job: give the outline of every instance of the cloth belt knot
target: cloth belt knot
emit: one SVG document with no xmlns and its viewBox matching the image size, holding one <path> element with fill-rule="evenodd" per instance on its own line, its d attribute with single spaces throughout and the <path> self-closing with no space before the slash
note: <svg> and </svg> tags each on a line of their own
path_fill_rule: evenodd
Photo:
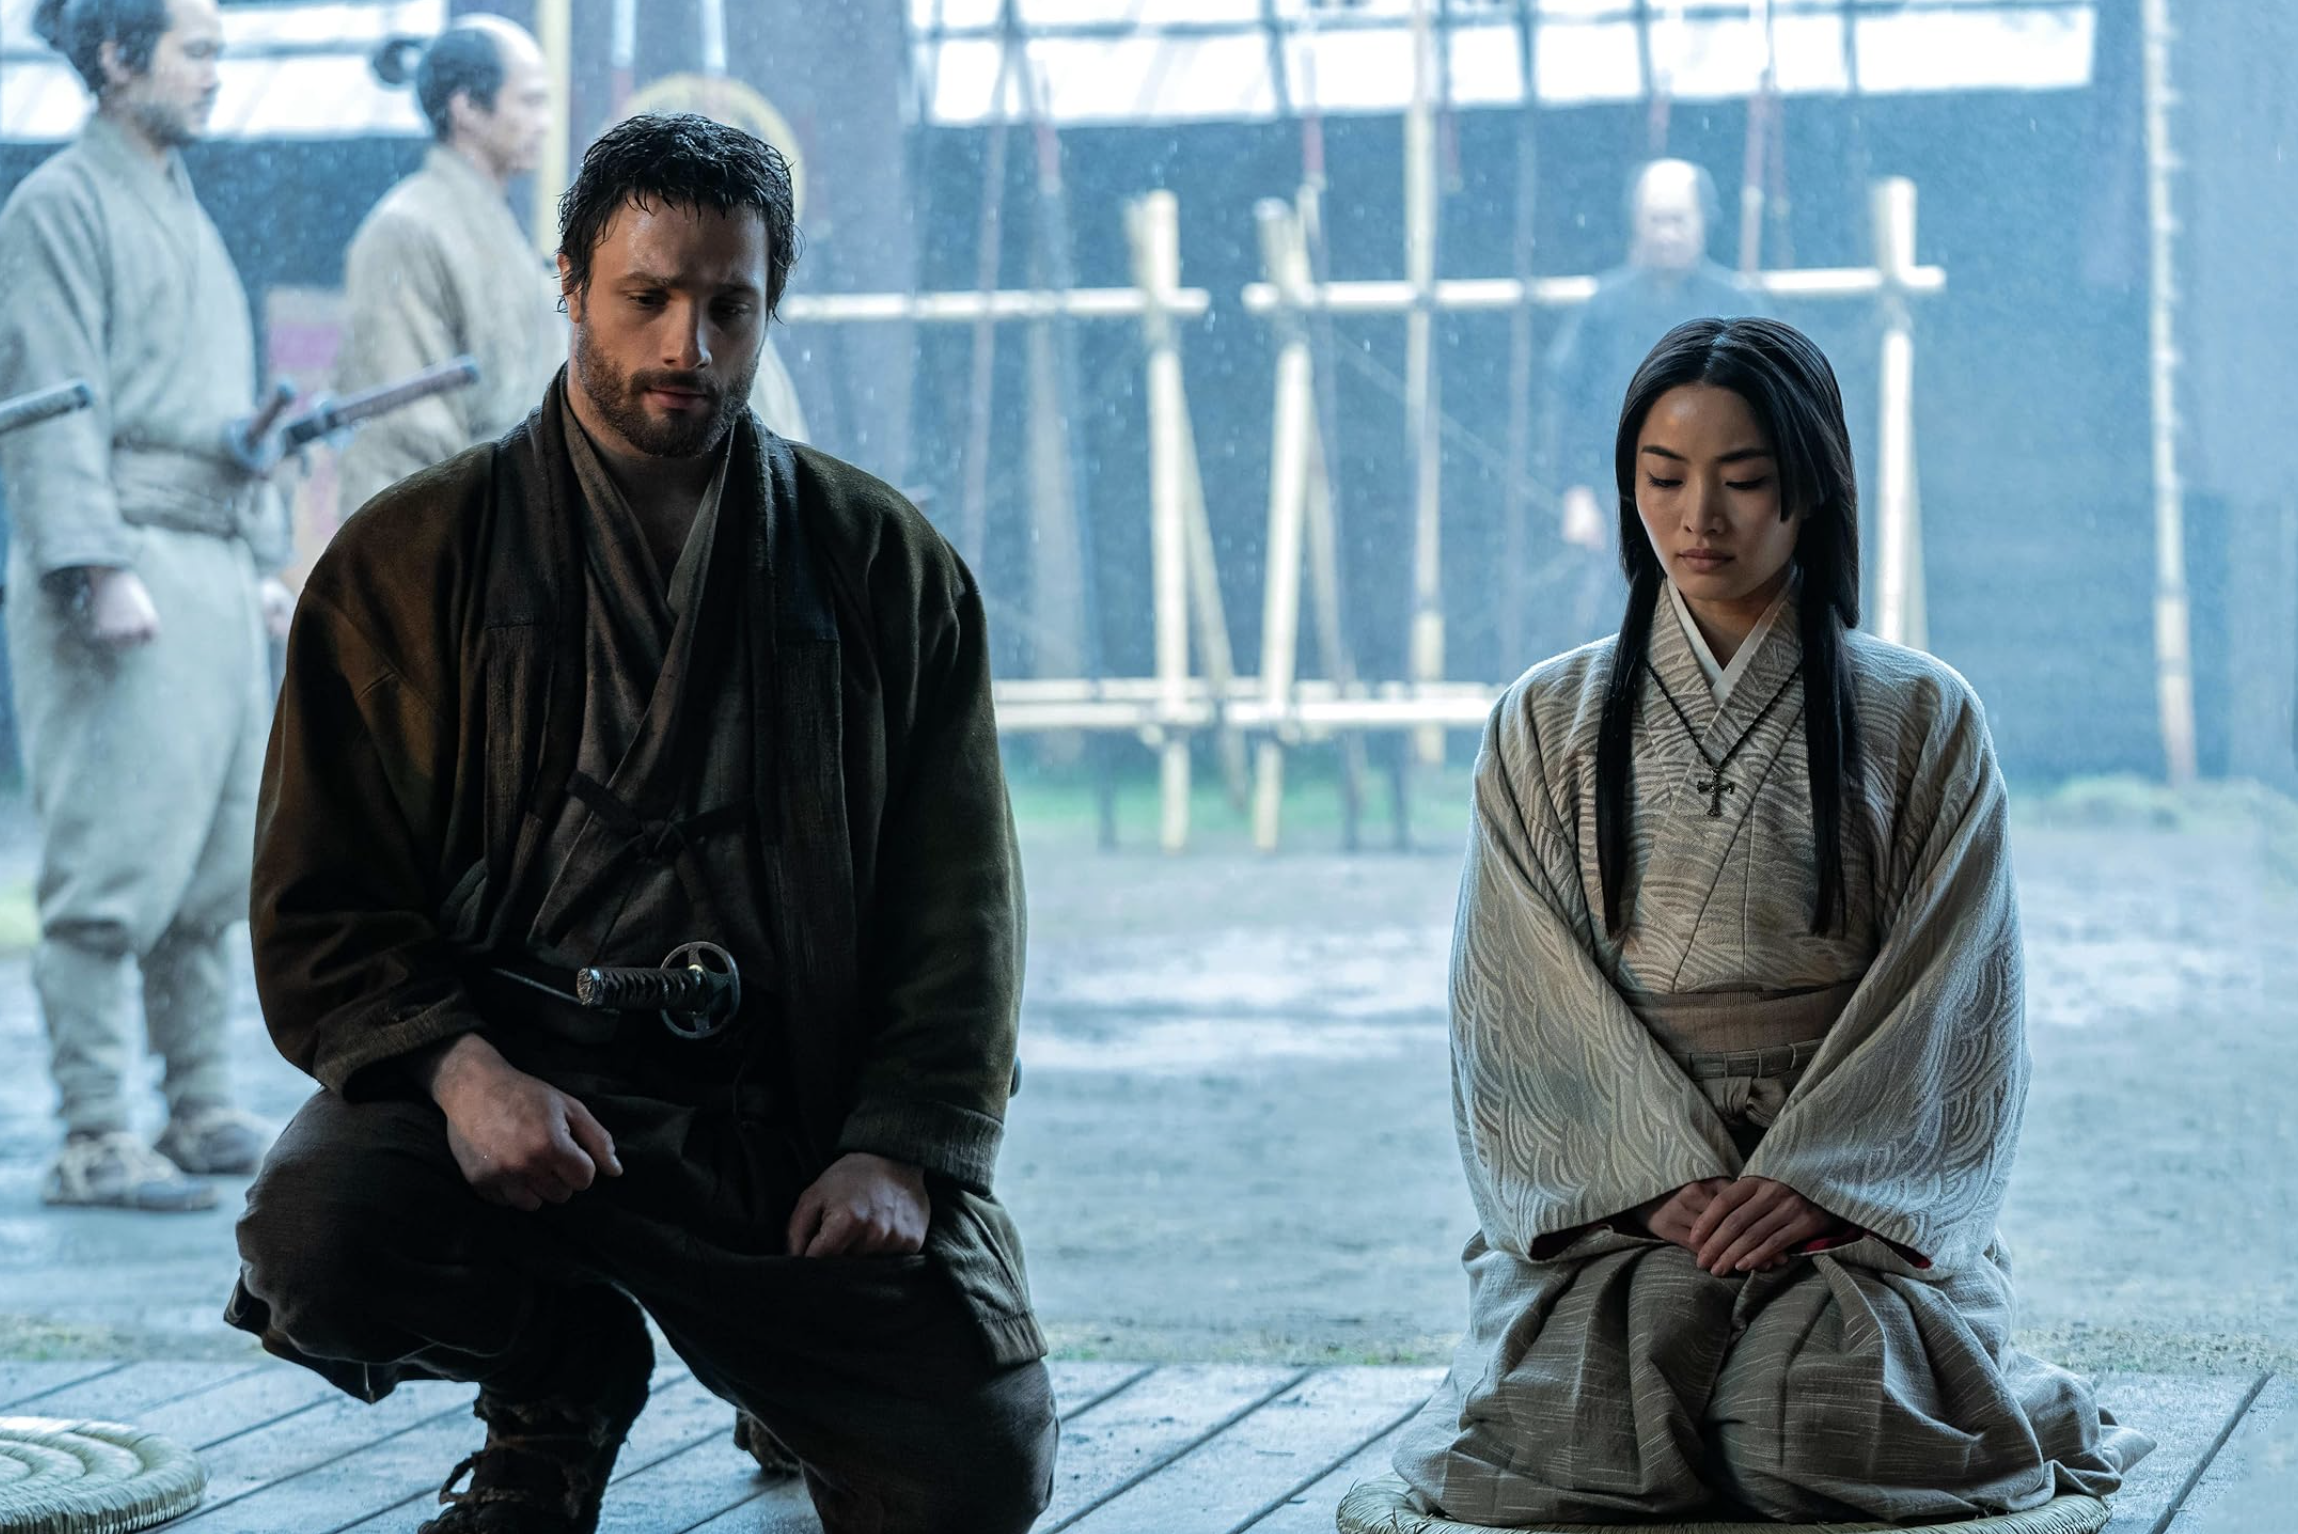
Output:
<svg viewBox="0 0 2298 1534">
<path fill-rule="evenodd" d="M 644 818 L 611 790 L 588 775 L 577 770 L 568 780 L 568 793 L 589 807 L 613 832 L 624 837 L 639 855 L 656 862 L 674 862 L 693 847 L 697 840 L 738 824 L 747 811 L 742 804 L 732 804 L 682 817 Z"/>
</svg>

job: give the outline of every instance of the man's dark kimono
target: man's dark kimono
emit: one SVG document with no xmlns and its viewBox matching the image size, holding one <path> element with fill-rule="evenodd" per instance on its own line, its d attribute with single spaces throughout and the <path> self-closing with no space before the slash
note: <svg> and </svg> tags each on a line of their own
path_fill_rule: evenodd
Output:
<svg viewBox="0 0 2298 1534">
<path fill-rule="evenodd" d="M 1042 1506 L 1053 1448 L 1050 1403 L 1015 1230 L 989 1191 L 1014 1064 L 1023 936 L 1020 878 L 994 732 L 982 607 L 969 573 L 913 508 L 875 478 L 739 420 L 726 447 L 713 537 L 704 510 L 652 640 L 621 642 L 599 618 L 601 496 L 561 377 L 539 411 L 504 438 L 401 483 L 345 523 L 302 594 L 263 785 L 252 915 L 258 987 L 275 1042 L 322 1083 L 252 1190 L 230 1320 L 354 1393 L 376 1399 L 403 1376 L 496 1381 L 534 1350 L 555 1295 L 610 1283 L 643 1305 L 702 1382 L 759 1416 L 809 1465 L 817 1496 L 877 1497 L 927 1528 L 940 1486 L 997 1479 Z M 613 1135 L 624 1174 L 528 1214 L 482 1204 L 451 1159 L 442 1115 L 411 1082 L 406 1056 L 474 1029 L 523 1070 L 580 1099 Z M 922 1256 L 807 1259 L 785 1255 L 784 1228 L 798 1193 L 848 1151 L 923 1167 L 933 1212 Z M 692 937 L 723 943 L 742 968 L 742 1010 L 726 1033 L 698 1043 L 673 1038 L 652 1013 L 613 1020 L 546 993 L 573 989 L 568 961 L 651 966 Z M 628 737 L 597 759 L 602 666 L 636 657 L 660 675 L 621 675 Z"/>
</svg>

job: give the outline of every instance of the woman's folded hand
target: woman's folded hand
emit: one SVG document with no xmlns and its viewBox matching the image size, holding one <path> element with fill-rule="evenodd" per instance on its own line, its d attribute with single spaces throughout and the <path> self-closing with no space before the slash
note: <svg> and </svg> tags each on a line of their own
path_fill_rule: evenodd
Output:
<svg viewBox="0 0 2298 1534">
<path fill-rule="evenodd" d="M 1716 1196 L 1731 1184 L 1728 1178 L 1712 1178 L 1684 1185 L 1673 1192 L 1638 1206 L 1629 1213 L 1630 1222 L 1639 1223 L 1651 1236 L 1697 1251 L 1691 1235 L 1695 1222 Z"/>
<path fill-rule="evenodd" d="M 1699 1267 L 1720 1277 L 1774 1267 L 1785 1261 L 1788 1254 L 1808 1241 L 1843 1231 L 1846 1223 L 1782 1183 L 1759 1177 L 1743 1177 L 1729 1183 L 1710 1196 L 1691 1223 L 1687 1238 L 1678 1243 L 1694 1251 Z"/>
</svg>

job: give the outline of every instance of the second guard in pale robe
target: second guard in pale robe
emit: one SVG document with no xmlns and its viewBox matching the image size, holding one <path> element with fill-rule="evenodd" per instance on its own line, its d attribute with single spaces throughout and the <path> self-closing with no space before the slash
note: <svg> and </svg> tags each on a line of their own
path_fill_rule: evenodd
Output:
<svg viewBox="0 0 2298 1534">
<path fill-rule="evenodd" d="M 346 336 L 335 374 L 338 392 L 350 395 L 466 354 L 480 366 L 477 386 L 438 395 L 367 425 L 340 456 L 340 506 L 348 513 L 393 483 L 512 428 L 528 413 L 566 354 L 555 278 L 507 201 L 513 178 L 534 170 L 553 122 L 552 96 L 540 48 L 526 31 L 497 16 L 468 16 L 424 46 L 398 39 L 379 52 L 374 67 L 386 83 L 406 83 L 408 51 L 421 47 L 411 80 L 435 138 L 420 169 L 394 186 L 362 222 L 345 256 Z"/>
<path fill-rule="evenodd" d="M 422 402 L 366 427 L 341 455 L 339 505 L 346 514 L 401 479 L 507 431 L 528 413 L 566 354 L 566 333 L 556 277 L 508 201 L 515 178 L 535 171 L 549 135 L 562 130 L 544 56 L 532 35 L 503 17 L 472 14 L 428 41 L 395 38 L 378 51 L 372 65 L 386 85 L 410 85 L 435 138 L 420 169 L 394 186 L 363 221 L 345 255 L 346 338 L 336 371 L 337 390 L 347 395 L 467 354 L 480 366 L 479 384 Z M 787 371 L 770 340 L 764 344 L 751 402 L 767 429 L 788 440 L 806 440 L 807 424 Z"/>
<path fill-rule="evenodd" d="M 1613 444 L 1619 536 L 1631 593 L 1620 633 L 1537 665 L 1495 707 L 1476 767 L 1474 821 L 1455 936 L 1451 1001 L 1456 1132 L 1480 1226 L 1466 1249 L 1471 1324 L 1446 1381 L 1403 1436 L 1394 1461 L 1418 1510 L 1487 1525 L 1741 1518 L 1930 1522 L 2030 1509 L 2062 1493 L 2111 1493 L 2151 1441 L 2098 1410 L 2090 1385 L 2016 1347 L 2011 1262 L 1997 1230 L 2030 1071 L 2004 791 L 1979 699 L 1938 659 L 1858 632 L 1857 493 L 1836 377 L 1816 346 L 1776 320 L 1695 320 L 1668 333 L 1631 381 Z"/>
</svg>

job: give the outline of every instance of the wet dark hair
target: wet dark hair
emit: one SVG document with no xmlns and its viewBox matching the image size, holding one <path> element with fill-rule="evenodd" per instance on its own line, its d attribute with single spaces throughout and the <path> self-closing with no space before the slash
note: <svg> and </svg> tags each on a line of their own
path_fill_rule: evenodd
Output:
<svg viewBox="0 0 2298 1534">
<path fill-rule="evenodd" d="M 1795 606 L 1799 622 L 1817 882 L 1812 931 L 1840 931 L 1848 918 L 1842 848 L 1843 807 L 1860 781 L 1857 716 L 1842 657 L 1845 631 L 1858 625 L 1860 584 L 1856 477 L 1839 386 L 1824 353 L 1801 332 L 1775 319 L 1748 318 L 1692 320 L 1668 332 L 1647 356 L 1628 386 L 1615 442 L 1621 562 L 1631 588 L 1606 687 L 1598 739 L 1596 827 L 1606 931 L 1618 935 L 1629 845 L 1631 745 L 1641 676 L 1648 662 L 1650 634 L 1666 574 L 1643 529 L 1635 501 L 1638 443 L 1647 416 L 1663 394 L 1686 384 L 1706 384 L 1732 391 L 1747 403 L 1773 452 L 1784 515 L 1803 515 L 1792 560 L 1802 584 Z"/>
<path fill-rule="evenodd" d="M 136 75 L 148 70 L 158 42 L 170 29 L 171 21 L 166 0 L 40 0 L 32 19 L 34 33 L 67 58 L 91 92 L 100 95 L 109 87 L 100 58 L 103 43 L 116 44 L 122 65 Z"/>
<path fill-rule="evenodd" d="M 782 153 L 754 135 L 697 114 L 639 114 L 611 128 L 589 147 L 574 182 L 560 200 L 561 254 L 570 263 L 564 287 L 569 294 L 588 291 L 593 253 L 615 215 L 626 206 L 646 208 L 661 204 L 722 212 L 753 209 L 764 219 L 768 252 L 766 314 L 772 316 L 799 250 L 791 174 Z"/>
<path fill-rule="evenodd" d="M 488 26 L 465 19 L 445 29 L 426 45 L 420 38 L 395 37 L 382 44 L 370 58 L 370 69 L 383 84 L 399 88 L 412 80 L 419 105 L 437 140 L 445 141 L 452 129 L 451 104 L 456 94 L 466 95 L 477 109 L 492 113 L 507 72 L 499 37 Z"/>
</svg>

